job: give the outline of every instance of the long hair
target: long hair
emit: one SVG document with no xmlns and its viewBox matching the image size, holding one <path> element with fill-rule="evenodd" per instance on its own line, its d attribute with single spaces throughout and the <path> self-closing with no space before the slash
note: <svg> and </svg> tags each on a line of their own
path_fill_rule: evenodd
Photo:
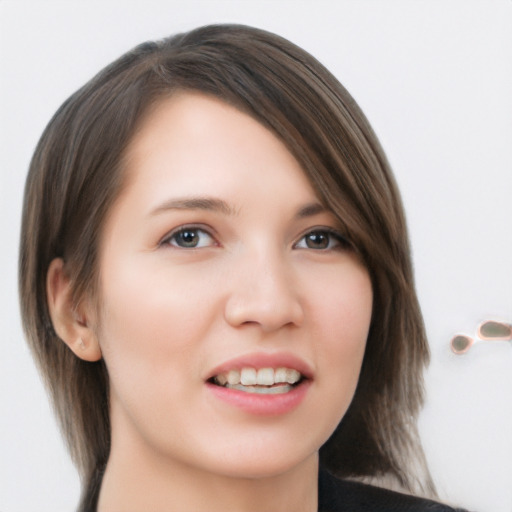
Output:
<svg viewBox="0 0 512 512">
<path fill-rule="evenodd" d="M 213 95 L 252 116 L 280 138 L 301 165 L 323 204 L 336 215 L 361 255 L 371 277 L 374 295 L 373 314 L 360 378 L 351 406 L 331 438 L 320 450 L 320 463 L 340 477 L 393 478 L 407 491 L 423 493 L 434 492 L 418 437 L 416 420 L 423 401 L 423 370 L 430 356 L 414 286 L 408 239 L 400 197 L 384 152 L 363 113 L 339 81 L 311 55 L 279 36 L 254 28 L 237 25 L 216 25 L 204 27 L 159 41 L 140 44 L 104 69 L 63 104 L 46 127 L 31 161 L 24 198 L 19 267 L 19 281 L 22 315 L 26 336 L 45 381 L 70 452 L 82 478 L 81 511 L 94 510 L 110 448 L 108 389 L 108 370 L 103 362 L 83 362 L 57 337 L 50 318 L 46 296 L 46 276 L 51 260 L 62 257 L 73 286 L 73 299 L 77 305 L 84 295 L 97 293 L 98 251 L 104 220 L 124 184 L 123 155 L 147 111 L 177 90 L 191 90 Z"/>
</svg>

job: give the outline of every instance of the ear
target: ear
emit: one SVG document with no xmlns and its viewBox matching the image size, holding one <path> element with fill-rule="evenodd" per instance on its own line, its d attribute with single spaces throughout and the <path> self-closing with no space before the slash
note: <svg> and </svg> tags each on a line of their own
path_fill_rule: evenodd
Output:
<svg viewBox="0 0 512 512">
<path fill-rule="evenodd" d="M 72 300 L 72 289 L 70 280 L 64 269 L 64 261 L 60 258 L 56 258 L 51 263 L 48 270 L 46 285 L 49 310 L 52 322 L 56 333 L 79 358 L 88 361 L 98 361 L 102 356 L 98 340 L 94 330 L 90 323 L 92 319 L 87 313 L 87 304 L 81 303 L 78 307 L 74 307 Z"/>
</svg>

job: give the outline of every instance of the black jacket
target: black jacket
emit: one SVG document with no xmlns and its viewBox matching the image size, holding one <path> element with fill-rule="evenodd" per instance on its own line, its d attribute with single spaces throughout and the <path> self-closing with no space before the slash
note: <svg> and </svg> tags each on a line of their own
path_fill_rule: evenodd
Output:
<svg viewBox="0 0 512 512">
<path fill-rule="evenodd" d="M 322 469 L 319 476 L 319 512 L 466 512 L 461 509 L 457 509 L 432 501 L 360 483 L 337 479 Z"/>
</svg>

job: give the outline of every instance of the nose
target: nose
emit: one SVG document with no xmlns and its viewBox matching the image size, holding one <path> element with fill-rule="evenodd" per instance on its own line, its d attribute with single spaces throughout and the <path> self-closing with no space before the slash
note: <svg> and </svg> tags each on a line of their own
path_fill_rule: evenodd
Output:
<svg viewBox="0 0 512 512">
<path fill-rule="evenodd" d="M 284 258 L 277 255 L 262 254 L 254 257 L 247 257 L 232 268 L 230 274 L 230 293 L 225 306 L 225 318 L 228 323 L 236 328 L 245 325 L 256 325 L 265 332 L 275 331 L 286 326 L 301 326 L 304 318 L 304 310 L 299 296 L 297 282 L 289 262 Z"/>
</svg>

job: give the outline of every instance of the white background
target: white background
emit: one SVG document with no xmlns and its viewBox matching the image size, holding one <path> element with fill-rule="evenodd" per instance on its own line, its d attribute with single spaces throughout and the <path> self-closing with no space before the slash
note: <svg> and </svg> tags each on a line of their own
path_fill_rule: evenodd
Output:
<svg viewBox="0 0 512 512">
<path fill-rule="evenodd" d="M 455 332 L 473 334 L 479 321 L 491 318 L 512 321 L 512 201 L 512 2 L 508 0 L 483 0 L 195 1 L 32 1 L 0 0 L 0 275 L 0 355 L 0 512 L 62 512 L 74 510 L 79 490 L 78 478 L 65 453 L 40 381 L 22 337 L 17 303 L 16 276 L 18 237 L 23 183 L 31 154 L 44 127 L 58 106 L 94 73 L 135 44 L 213 22 L 243 22 L 273 31 L 304 47 L 330 68 L 360 103 L 380 137 L 396 173 L 404 198 L 412 239 L 418 290 L 430 338 L 433 360 L 427 376 L 428 401 L 419 426 L 431 468 L 442 498 L 477 512 L 512 512 L 512 343 L 479 343 L 465 356 L 452 355 L 448 342 Z"/>
</svg>

